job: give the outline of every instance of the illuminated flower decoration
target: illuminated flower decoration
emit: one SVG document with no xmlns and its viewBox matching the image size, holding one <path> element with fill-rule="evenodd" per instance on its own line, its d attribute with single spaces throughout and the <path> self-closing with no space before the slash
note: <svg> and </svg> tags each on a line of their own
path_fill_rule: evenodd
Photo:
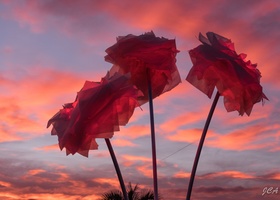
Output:
<svg viewBox="0 0 280 200">
<path fill-rule="evenodd" d="M 143 97 L 138 99 L 141 104 L 148 102 L 148 86 L 147 79 L 150 78 L 152 87 L 152 93 L 154 98 L 170 90 L 176 86 L 181 82 L 180 76 L 176 64 L 176 54 L 179 52 L 176 48 L 175 40 L 170 40 L 163 38 L 156 37 L 152 31 L 138 36 L 132 35 L 130 34 L 126 36 L 121 36 L 117 38 L 117 43 L 107 49 L 106 52 L 105 60 L 113 64 L 114 64 L 113 69 L 123 74 L 130 73 L 132 82 L 144 95 Z M 147 77 L 147 70 L 149 70 L 150 77 Z"/>
<path fill-rule="evenodd" d="M 180 76 L 176 64 L 176 56 L 178 52 L 176 48 L 175 40 L 170 40 L 163 38 L 156 37 L 152 31 L 138 36 L 132 35 L 122 36 L 117 38 L 117 43 L 105 50 L 107 54 L 105 60 L 113 64 L 112 71 L 116 71 L 122 74 L 131 74 L 131 83 L 137 87 L 143 94 L 143 96 L 138 98 L 139 105 L 141 105 L 149 101 L 150 115 L 151 133 L 152 151 L 153 169 L 154 191 L 155 199 L 158 199 L 157 173 L 156 158 L 156 152 L 153 107 L 153 99 L 165 92 L 171 90 L 181 82 Z"/>
<path fill-rule="evenodd" d="M 256 64 L 253 64 L 249 61 L 245 61 L 246 54 L 238 54 L 235 52 L 234 45 L 230 40 L 212 32 L 207 32 L 207 38 L 200 34 L 199 35 L 199 40 L 203 43 L 189 52 L 193 65 L 186 79 L 188 81 L 193 85 L 204 93 L 210 98 L 211 98 L 215 86 L 220 94 L 220 95 L 224 96 L 224 103 L 225 107 L 228 112 L 237 110 L 241 116 L 245 113 L 249 116 L 251 112 L 253 105 L 258 102 L 262 101 L 267 98 L 262 91 L 262 87 L 260 84 L 260 79 L 261 75 Z"/>
<path fill-rule="evenodd" d="M 84 156 L 88 156 L 88 151 L 99 148 L 94 138 L 111 138 L 115 131 L 119 131 L 119 126 L 127 124 L 135 109 L 138 105 L 137 98 L 140 95 L 138 90 L 131 84 L 129 75 L 122 75 L 116 72 L 112 77 L 108 74 L 99 82 L 94 82 L 86 81 L 82 89 L 78 93 L 74 103 L 65 104 L 63 109 L 61 110 L 49 120 L 47 127 L 53 124 L 52 135 L 58 135 L 60 149 L 66 148 L 66 154 L 74 154 L 77 152 Z"/>
</svg>

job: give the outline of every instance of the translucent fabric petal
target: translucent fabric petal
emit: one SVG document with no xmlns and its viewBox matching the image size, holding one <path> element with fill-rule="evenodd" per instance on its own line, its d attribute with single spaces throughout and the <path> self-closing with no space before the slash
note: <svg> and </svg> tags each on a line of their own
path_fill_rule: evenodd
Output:
<svg viewBox="0 0 280 200">
<path fill-rule="evenodd" d="M 106 52 L 105 60 L 113 64 L 114 64 L 113 69 L 123 74 L 130 73 L 132 83 L 145 95 L 138 99 L 140 104 L 146 103 L 148 99 L 147 69 L 149 70 L 152 87 L 153 98 L 154 98 L 172 89 L 179 84 L 181 80 L 176 64 L 176 54 L 179 52 L 176 48 L 175 40 L 170 40 L 163 38 L 156 37 L 152 31 L 139 36 L 132 35 L 122 36 L 117 38 L 117 43 L 107 49 Z"/>
<path fill-rule="evenodd" d="M 227 111 L 238 111 L 241 116 L 245 113 L 249 116 L 254 104 L 267 98 L 262 91 L 262 87 L 260 84 L 261 75 L 256 64 L 253 64 L 249 61 L 245 61 L 246 54 L 242 54 L 238 55 L 235 51 L 233 43 L 228 39 L 212 32 L 207 32 L 207 38 L 200 34 L 199 39 L 202 43 L 201 45 L 189 51 L 189 54 L 193 65 L 186 79 L 189 82 L 204 93 L 210 98 L 211 97 L 215 87 L 224 98 L 224 104 Z"/>
<path fill-rule="evenodd" d="M 89 149 L 90 150 L 99 148 L 97 142 L 96 144 L 95 138 L 111 138 L 115 131 L 119 131 L 119 127 L 127 124 L 135 109 L 138 105 L 137 99 L 140 95 L 138 90 L 130 82 L 130 74 L 124 75 L 116 73 L 111 76 L 109 73 L 99 82 L 94 82 L 86 81 L 82 89 L 78 93 L 75 103 L 67 104 L 59 112 L 50 119 L 47 126 L 53 125 L 52 134 L 54 135 L 58 135 L 60 149 L 66 148 L 66 154 L 74 154 L 77 152 L 84 156 L 88 156 Z"/>
</svg>

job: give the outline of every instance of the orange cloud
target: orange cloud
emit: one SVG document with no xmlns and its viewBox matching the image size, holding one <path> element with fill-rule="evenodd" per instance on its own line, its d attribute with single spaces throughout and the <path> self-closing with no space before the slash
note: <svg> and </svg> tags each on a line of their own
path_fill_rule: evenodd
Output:
<svg viewBox="0 0 280 200">
<path fill-rule="evenodd" d="M 258 143 L 254 143 L 266 137 L 269 137 L 269 135 L 266 135 L 265 131 L 269 130 L 269 128 L 265 126 L 257 125 L 253 125 L 255 126 L 250 126 L 245 128 L 245 129 L 238 130 L 228 134 L 223 135 L 219 135 L 217 134 L 215 138 L 206 142 L 206 144 L 213 147 L 220 148 L 227 150 L 233 150 L 240 151 L 244 150 L 257 149 L 264 148 L 270 145 L 269 143 L 262 142 Z"/>
<path fill-rule="evenodd" d="M 10 194 L 10 197 L 12 197 L 12 199 L 38 199 L 51 200 L 55 199 L 68 200 L 75 200 L 79 199 L 86 200 L 96 200 L 100 199 L 100 196 L 96 195 L 89 195 L 85 196 L 77 195 L 68 195 L 60 193 L 44 193 L 36 194 L 28 193 L 30 194 L 26 194 L 16 195 Z M 0 194 L 1 196 L 1 192 Z M 6 193 L 5 195 L 7 195 Z M 9 197 L 8 195 L 7 197 Z"/>
<path fill-rule="evenodd" d="M 150 129 L 149 125 L 136 125 L 132 126 L 126 127 L 121 127 L 121 131 L 115 134 L 118 134 L 118 137 L 133 139 L 139 138 L 145 136 L 150 135 Z"/>
<path fill-rule="evenodd" d="M 181 127 L 186 125 L 194 123 L 201 120 L 204 116 L 204 112 L 198 111 L 191 111 L 178 115 L 171 119 L 159 126 L 165 132 L 171 132 L 177 130 Z M 187 106 L 186 109 L 187 111 Z"/>
<path fill-rule="evenodd" d="M 272 138 L 279 137 L 274 133 L 279 129 L 279 125 L 275 125 L 270 127 L 263 125 L 252 125 L 254 126 L 249 126 L 239 130 L 234 131 L 229 133 L 221 134 L 214 133 L 213 130 L 208 130 L 207 137 L 206 135 L 205 145 L 210 147 L 219 148 L 226 150 L 232 150 L 239 151 L 257 149 L 268 148 L 273 150 L 277 144 L 275 142 L 267 141 L 263 141 L 266 139 L 272 139 L 272 141 L 276 141 Z M 171 135 L 167 135 L 166 138 L 172 141 L 186 142 L 191 143 L 195 142 L 197 143 L 200 139 L 202 133 L 202 129 L 192 129 L 188 130 L 178 130 L 175 134 Z M 269 131 L 270 133 L 266 133 Z"/>
<path fill-rule="evenodd" d="M 126 155 L 122 155 L 122 156 L 125 160 L 134 161 L 149 162 L 151 161 L 151 158 L 146 157 L 142 156 Z"/>
<path fill-rule="evenodd" d="M 39 33 L 43 32 L 44 28 L 43 26 L 42 19 L 41 19 L 37 17 L 39 14 L 37 9 L 35 8 L 38 8 L 38 2 L 28 1 L 23 5 L 24 9 L 23 9 L 19 7 L 15 6 L 12 13 L 13 13 L 13 18 L 15 18 L 23 28 L 25 26 L 27 25 L 30 26 L 31 30 L 35 33 Z"/>
<path fill-rule="evenodd" d="M 181 179 L 189 178 L 191 173 L 183 172 L 184 171 L 180 171 L 173 175 L 174 178 L 183 178 Z"/>
<path fill-rule="evenodd" d="M 41 169 L 32 169 L 34 170 L 30 170 L 28 171 L 28 175 L 33 175 L 31 176 L 38 174 L 45 172 L 47 172 L 45 170 Z"/>
<path fill-rule="evenodd" d="M 140 165 L 142 166 L 137 166 L 136 169 L 143 175 L 149 178 L 153 177 L 153 173 L 152 166 L 150 165 Z"/>
<path fill-rule="evenodd" d="M 151 158 L 146 157 L 142 156 L 128 155 L 127 153 L 126 155 L 122 155 L 122 157 L 121 157 L 123 165 L 127 167 L 134 165 L 138 163 L 142 163 L 140 164 L 147 163 L 151 163 Z"/>
<path fill-rule="evenodd" d="M 106 12 L 111 14 L 116 17 L 120 20 L 129 23 L 131 26 L 144 29 L 145 30 L 149 30 L 157 28 L 163 28 L 171 30 L 176 33 L 180 32 L 179 33 L 186 36 L 186 34 L 199 29 L 199 27 L 203 25 L 202 17 L 198 17 L 194 18 L 191 16 L 197 16 L 204 15 L 210 11 L 210 9 L 204 9 L 200 5 L 193 3 L 189 3 L 184 1 L 176 2 L 176 4 L 171 1 L 166 1 L 162 2 L 150 2 L 148 8 L 146 3 L 142 2 L 135 3 L 123 2 L 117 5 L 109 4 L 103 7 Z M 127 10 L 127 12 L 121 12 L 121 10 Z"/>
<path fill-rule="evenodd" d="M 108 151 L 109 150 L 105 150 L 101 151 L 103 150 L 100 150 L 96 151 L 92 151 L 94 157 L 102 158 L 109 157 L 110 157 L 110 155 Z"/>
<path fill-rule="evenodd" d="M 274 175 L 273 173 L 272 179 L 280 180 L 280 173 L 275 173 Z"/>
<path fill-rule="evenodd" d="M 235 43 L 239 53 L 248 53 L 251 61 L 259 63 L 259 67 L 263 74 L 263 81 L 269 81 L 273 80 L 278 83 L 277 76 L 273 72 L 277 71 L 278 62 L 275 58 L 278 50 L 274 44 L 277 43 L 277 27 L 280 25 L 276 19 L 280 17 L 276 9 L 280 6 L 276 3 L 271 3 L 267 6 L 265 2 L 255 2 L 250 5 L 251 12 L 242 13 L 243 7 L 237 6 L 231 2 L 227 2 L 219 0 L 214 2 L 208 3 L 203 0 L 203 7 L 201 2 L 195 2 L 177 1 L 175 5 L 173 1 L 157 2 L 150 2 L 148 8 L 146 3 L 140 2 L 131 4 L 127 2 L 121 3 L 117 5 L 109 4 L 104 6 L 104 10 L 120 20 L 125 22 L 131 26 L 145 30 L 157 29 L 164 30 L 174 37 L 179 35 L 179 39 L 194 41 L 199 32 L 204 33 L 208 31 L 213 31 L 232 39 Z M 190 42 L 183 46 L 183 50 L 188 50 L 193 47 L 189 45 L 195 42 Z M 272 29 L 273 31 L 265 31 L 260 24 L 266 25 L 266 30 Z M 240 29 L 244 30 L 242 36 L 240 34 Z M 272 37 L 268 40 L 267 35 Z M 268 8 L 263 11 L 263 7 Z M 127 13 L 122 11 L 127 9 Z M 200 44 L 197 40 L 196 44 Z M 269 54 L 267 49 L 270 49 Z M 248 29 L 249 26 L 253 28 Z"/>
<path fill-rule="evenodd" d="M 11 184 L 8 182 L 0 181 L 0 185 L 4 187 L 11 187 Z"/>
<path fill-rule="evenodd" d="M 240 179 L 251 179 L 256 178 L 255 176 L 248 174 L 238 171 L 225 171 L 221 172 L 217 172 L 204 175 L 198 178 L 209 179 L 213 179 L 217 177 L 226 176 L 233 178 Z"/>
<path fill-rule="evenodd" d="M 269 102 L 263 106 L 262 105 L 261 103 L 258 103 L 254 105 L 251 115 L 249 116 L 243 115 L 245 116 L 238 116 L 238 113 L 236 112 L 231 112 L 227 113 L 223 106 L 223 109 L 219 108 L 215 110 L 215 113 L 213 117 L 213 120 L 218 120 L 222 121 L 223 126 L 226 126 L 235 127 L 256 121 L 266 121 L 269 117 L 272 111 L 274 106 Z M 219 100 L 222 101 L 222 98 Z"/>
<path fill-rule="evenodd" d="M 13 199 L 19 199 L 21 198 L 17 195 L 11 192 L 0 192 L 0 197 L 4 197 L 8 200 Z"/>
<path fill-rule="evenodd" d="M 137 146 L 137 145 L 130 141 L 122 139 L 114 139 L 112 142 L 114 146 L 125 147 L 130 146 L 128 147 L 132 147 Z"/>
<path fill-rule="evenodd" d="M 167 135 L 166 138 L 172 141 L 186 142 L 190 143 L 197 142 L 199 141 L 202 133 L 202 129 L 190 129 L 186 130 L 179 130 L 175 133 L 177 134 L 169 135 Z M 210 141 L 215 140 L 215 137 L 218 135 L 210 130 L 209 130 L 207 134 L 206 144 Z"/>
<path fill-rule="evenodd" d="M 11 130 L 12 128 L 7 125 L 0 125 L 0 142 L 4 142 L 13 141 L 22 140 L 23 138 L 19 136 L 13 131 Z"/>
<path fill-rule="evenodd" d="M 37 121 L 31 119 L 29 116 L 30 115 L 29 110 L 25 110 L 20 106 L 15 97 L 14 98 L 8 97 L 3 97 L 3 95 L 0 99 L 0 104 L 1 104 L 0 108 L 1 114 L 0 119 L 2 123 L 0 127 L 1 134 L 2 136 L 0 140 L 3 141 L 9 141 L 23 139 L 23 136 L 17 136 L 16 133 L 17 132 L 25 133 L 24 132 L 32 133 L 41 131 L 42 129 Z"/>
<path fill-rule="evenodd" d="M 125 154 L 127 155 L 122 155 L 122 164 L 127 167 L 135 167 L 140 174 L 145 176 L 146 177 L 150 178 L 153 177 L 152 162 L 152 158 L 143 156 L 139 156 L 131 155 Z M 164 176 L 164 175 L 158 172 L 159 177 L 160 176 Z M 158 165 L 159 166 L 163 165 L 159 162 Z"/>
<path fill-rule="evenodd" d="M 52 144 L 54 145 L 45 146 L 40 148 L 36 148 L 39 150 L 47 151 L 58 150 L 59 148 L 58 144 Z"/>
<path fill-rule="evenodd" d="M 107 39 L 113 42 L 112 33 L 104 34 L 107 26 L 116 31 L 122 26 L 131 27 L 141 33 L 144 31 L 156 30 L 165 31 L 167 36 L 181 40 L 180 47 L 182 51 L 187 51 L 200 43 L 196 38 L 199 32 L 213 31 L 232 39 L 236 46 L 238 53 L 247 53 L 250 60 L 259 64 L 259 68 L 263 75 L 262 81 L 279 84 L 279 80 L 277 75 L 278 65 L 277 55 L 279 54 L 277 46 L 278 37 L 277 33 L 279 25 L 278 19 L 280 14 L 277 9 L 279 6 L 278 2 L 271 1 L 269 2 L 250 2 L 250 6 L 227 1 L 217 0 L 213 2 L 198 1 L 192 2 L 182 0 L 175 3 L 170 0 L 162 2 L 144 2 L 134 2 L 124 1 L 114 4 L 107 2 L 67 2 L 67 7 L 64 6 L 66 2 L 62 1 L 40 2 L 42 1 L 29 1 L 22 5 L 11 3 L 6 3 L 11 6 L 9 12 L 4 14 L 17 21 L 20 25 L 29 27 L 32 32 L 39 33 L 48 30 L 58 30 L 65 35 L 72 37 L 76 36 L 84 40 L 98 42 L 98 38 L 111 37 Z M 120 23 L 118 25 L 112 24 L 110 18 Z M 99 18 L 99 13 L 106 17 Z M 90 24 L 87 26 L 83 26 L 84 23 Z M 93 29 L 98 26 L 100 30 Z M 240 35 L 240 29 L 244 31 Z M 108 41 L 104 39 L 100 41 Z"/>
<path fill-rule="evenodd" d="M 92 180 L 101 184 L 109 184 L 114 187 L 119 187 L 119 181 L 115 178 L 96 178 Z"/>
<path fill-rule="evenodd" d="M 46 124 L 49 118 L 55 114 L 58 110 L 62 108 L 62 104 L 73 101 L 76 95 L 76 92 L 82 87 L 84 80 L 81 76 L 72 73 L 39 67 L 34 67 L 29 74 L 20 79 L 13 80 L 6 78 L 1 87 L 3 89 L 8 91 L 0 95 L 0 108 L 1 114 L 0 119 L 2 123 L 0 126 L 1 142 L 7 141 L 27 139 L 35 133 L 38 135 L 46 132 Z M 17 133 L 25 133 L 24 135 L 18 136 Z"/>
<path fill-rule="evenodd" d="M 82 87 L 85 81 L 85 79 L 80 75 L 73 73 L 75 72 L 70 72 L 60 71 L 49 68 L 38 67 L 34 67 L 30 70 L 33 71 L 22 79 L 17 81 L 12 89 L 13 93 L 17 93 L 17 97 L 20 97 L 20 103 L 22 106 L 29 107 L 46 106 L 52 103 L 56 100 L 56 101 L 60 98 L 64 97 L 65 101 L 70 102 L 75 100 L 76 94 Z M 21 85 L 21 88 L 17 88 L 16 85 Z M 72 98 L 67 100 L 68 96 L 72 96 Z M 64 104 L 61 101 L 60 104 Z"/>
</svg>

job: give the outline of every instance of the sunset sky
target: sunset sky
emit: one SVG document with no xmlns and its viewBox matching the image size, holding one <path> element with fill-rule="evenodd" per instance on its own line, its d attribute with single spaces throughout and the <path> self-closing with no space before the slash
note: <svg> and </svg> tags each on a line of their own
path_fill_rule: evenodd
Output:
<svg viewBox="0 0 280 200">
<path fill-rule="evenodd" d="M 253 63 L 257 63 L 262 75 L 261 82 L 264 92 L 269 99 L 265 104 L 259 103 L 254 105 L 251 115 L 239 116 L 237 111 L 228 113 L 225 109 L 222 97 L 219 101 L 212 120 L 199 163 L 193 191 L 192 199 L 223 200 L 280 199 L 280 33 L 280 0 L 239 0 L 235 1 L 217 0 L 156 0 L 152 1 L 106 0 L 102 1 L 94 0 L 20 0 L 16 1 L 0 0 L 0 168 L 0 200 L 51 200 L 55 199 L 70 200 L 94 200 L 99 198 L 102 193 L 114 189 L 121 189 L 104 139 L 96 139 L 100 149 L 91 151 L 88 159 L 78 154 L 66 156 L 65 149 L 60 152 L 57 136 L 50 136 L 51 128 L 46 128 L 47 121 L 66 103 L 72 102 L 86 80 L 99 81 L 113 65 L 104 61 L 105 50 L 116 42 L 116 37 L 130 34 L 139 35 L 152 30 L 158 36 L 176 40 L 177 49 L 181 51 L 177 55 L 177 66 L 183 81 L 177 87 L 154 100 L 159 184 L 159 193 L 166 200 L 178 200 L 185 199 L 191 169 L 197 146 L 212 100 L 188 83 L 185 79 L 192 65 L 188 54 L 189 50 L 199 45 L 198 34 L 211 31 L 227 37 L 234 42 L 237 53 L 245 53 Z M 137 108 L 128 124 L 115 133 L 111 141 L 114 149 L 126 184 L 139 184 L 141 188 L 152 189 L 152 177 L 151 148 L 149 122 L 149 108 L 147 104 Z M 265 187 L 279 188 L 278 194 L 262 194 Z"/>
</svg>

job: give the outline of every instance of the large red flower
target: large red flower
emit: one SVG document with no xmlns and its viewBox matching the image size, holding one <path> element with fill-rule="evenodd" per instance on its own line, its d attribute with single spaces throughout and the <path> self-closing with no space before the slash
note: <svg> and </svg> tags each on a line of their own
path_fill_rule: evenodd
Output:
<svg viewBox="0 0 280 200">
<path fill-rule="evenodd" d="M 65 104 L 63 109 L 61 110 L 49 120 L 47 127 L 53 124 L 52 135 L 58 135 L 60 149 L 62 150 L 65 146 L 67 155 L 71 153 L 74 154 L 77 152 L 84 156 L 88 156 L 89 150 L 99 148 L 94 138 L 112 138 L 114 131 L 119 131 L 119 126 L 127 124 L 135 109 L 138 105 L 137 98 L 139 95 L 139 91 L 130 83 L 129 79 L 130 79 L 129 75 L 123 75 L 116 73 L 110 77 L 109 73 L 99 82 L 94 82 L 86 81 L 82 89 L 78 92 L 77 97 L 74 103 Z"/>
<path fill-rule="evenodd" d="M 117 37 L 117 43 L 107 49 L 106 51 L 108 55 L 105 56 L 105 60 L 115 65 L 112 68 L 124 74 L 130 73 L 132 83 L 145 95 L 138 100 L 142 104 L 148 101 L 148 89 L 147 78 L 150 78 L 152 87 L 153 98 L 154 98 L 165 92 L 170 90 L 176 86 L 181 82 L 180 76 L 176 64 L 176 54 L 179 52 L 176 48 L 175 40 L 170 40 L 163 38 L 156 37 L 153 32 L 149 32 L 139 36 L 131 35 Z M 147 70 L 149 70 L 150 77 L 147 77 Z"/>
<path fill-rule="evenodd" d="M 249 116 L 251 112 L 253 105 L 258 102 L 262 101 L 267 98 L 262 91 L 262 87 L 260 84 L 260 79 L 261 75 L 256 64 L 253 64 L 249 61 L 245 61 L 246 54 L 238 54 L 235 52 L 234 45 L 230 40 L 212 32 L 207 32 L 207 38 L 200 34 L 199 35 L 199 40 L 203 43 L 189 52 L 193 65 L 186 79 L 188 81 L 193 85 L 204 93 L 210 98 L 211 98 L 214 88 L 216 87 L 218 91 L 224 98 L 224 103 L 225 107 L 228 112 L 237 110 L 241 116 L 245 113 Z"/>
</svg>

